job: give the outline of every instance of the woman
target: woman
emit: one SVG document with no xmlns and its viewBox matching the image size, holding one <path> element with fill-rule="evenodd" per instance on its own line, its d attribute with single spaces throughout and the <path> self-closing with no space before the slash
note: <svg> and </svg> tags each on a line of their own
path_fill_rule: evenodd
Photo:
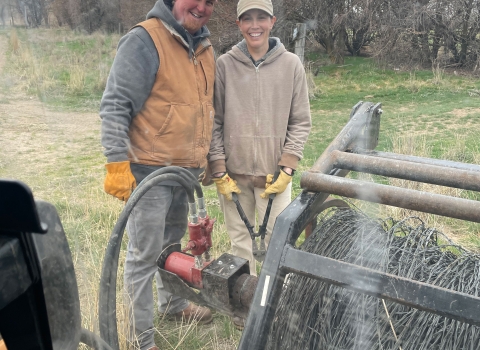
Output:
<svg viewBox="0 0 480 350">
<path fill-rule="evenodd" d="M 278 38 L 270 37 L 270 33 L 276 21 L 271 0 L 239 0 L 237 7 L 237 24 L 244 39 L 225 54 L 218 58 L 216 66 L 215 95 L 215 118 L 212 140 L 208 158 L 213 181 L 216 183 L 228 233 L 231 239 L 233 254 L 249 260 L 252 275 L 256 275 L 251 238 L 231 199 L 232 192 L 239 193 L 238 198 L 250 222 L 254 223 L 257 209 L 259 222 L 263 222 L 263 218 L 268 201 L 269 194 L 275 193 L 267 229 L 266 241 L 268 244 L 276 217 L 291 202 L 291 180 L 298 163 L 302 158 L 304 146 L 311 128 L 310 108 L 304 67 L 297 56 L 287 51 Z M 272 176 L 279 169 L 280 174 L 277 180 L 271 185 Z"/>
</svg>

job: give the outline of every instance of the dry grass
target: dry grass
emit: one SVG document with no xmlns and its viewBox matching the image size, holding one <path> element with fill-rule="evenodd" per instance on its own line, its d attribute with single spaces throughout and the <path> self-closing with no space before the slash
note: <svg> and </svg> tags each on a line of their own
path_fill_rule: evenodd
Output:
<svg viewBox="0 0 480 350">
<path fill-rule="evenodd" d="M 78 64 L 72 64 L 69 73 L 69 80 L 67 84 L 67 87 L 69 91 L 73 94 L 78 94 L 83 92 L 85 87 L 85 82 L 86 74 L 84 68 Z"/>
<path fill-rule="evenodd" d="M 12 29 L 10 36 L 10 47 L 11 49 L 14 54 L 18 54 L 20 45 L 17 33 L 18 32 L 14 29 Z"/>
<path fill-rule="evenodd" d="M 313 72 L 313 67 L 312 69 L 313 62 L 308 62 L 305 66 L 305 70 L 307 82 L 309 98 L 311 100 L 316 99 L 320 94 L 321 93 L 319 87 L 316 85 Z"/>
<path fill-rule="evenodd" d="M 120 37 L 116 35 L 107 36 L 99 34 L 88 36 L 64 30 L 53 30 L 23 31 L 19 33 L 16 29 L 12 29 L 9 34 L 9 46 L 8 65 L 12 78 L 16 80 L 13 89 L 17 92 L 23 92 L 32 93 L 52 101 L 68 98 L 77 100 L 82 96 L 93 95 L 96 100 L 100 100 L 101 94 L 105 88 L 110 66 L 116 52 L 116 46 Z"/>
<path fill-rule="evenodd" d="M 432 65 L 432 70 L 433 76 L 432 83 L 435 84 L 441 84 L 444 80 L 445 75 L 445 71 L 444 69 L 440 67 L 440 63 L 438 62 L 434 62 Z"/>
</svg>

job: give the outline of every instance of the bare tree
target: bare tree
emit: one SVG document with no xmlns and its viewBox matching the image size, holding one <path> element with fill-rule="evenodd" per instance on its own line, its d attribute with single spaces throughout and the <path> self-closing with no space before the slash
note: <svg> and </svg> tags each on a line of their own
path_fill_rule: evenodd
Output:
<svg viewBox="0 0 480 350">
<path fill-rule="evenodd" d="M 5 18 L 7 14 L 9 8 L 8 5 L 8 1 L 6 0 L 0 0 L 0 16 L 1 26 L 4 27 L 5 27 Z"/>
<path fill-rule="evenodd" d="M 345 11 L 347 2 L 334 0 L 299 0 L 297 9 L 292 15 L 292 19 L 298 22 L 310 23 L 309 27 L 312 28 L 313 37 L 326 51 L 332 61 L 338 63 L 342 61 L 344 56 L 346 31 L 345 26 L 346 15 Z"/>
<path fill-rule="evenodd" d="M 380 1 L 376 0 L 347 0 L 345 4 L 345 18 L 344 22 L 346 39 L 345 37 L 345 44 L 348 51 L 351 55 L 356 56 L 360 54 L 363 47 L 371 43 L 375 37 L 375 32 L 372 28 L 377 16 Z"/>
<path fill-rule="evenodd" d="M 136 1 L 126 0 L 120 0 L 120 20 L 122 24 L 125 28 L 130 28 L 141 21 L 145 20 L 147 12 L 153 7 L 154 1 L 150 0 L 140 0 Z"/>
<path fill-rule="evenodd" d="M 25 21 L 25 25 L 29 27 L 37 27 L 41 25 L 44 19 L 44 15 L 47 13 L 46 4 L 44 0 L 16 0 L 16 8 L 19 13 L 24 16 Z"/>
<path fill-rule="evenodd" d="M 383 46 L 390 60 L 401 59 L 406 54 L 417 63 L 430 65 L 439 60 L 439 54 L 442 53 L 442 60 L 451 65 L 468 66 L 478 61 L 479 52 L 480 16 L 480 2 L 476 0 L 456 0 L 452 1 L 440 0 L 420 0 L 413 2 L 404 0 L 384 1 L 380 9 L 377 13 L 376 29 L 379 34 L 375 44 L 388 44 Z"/>
</svg>

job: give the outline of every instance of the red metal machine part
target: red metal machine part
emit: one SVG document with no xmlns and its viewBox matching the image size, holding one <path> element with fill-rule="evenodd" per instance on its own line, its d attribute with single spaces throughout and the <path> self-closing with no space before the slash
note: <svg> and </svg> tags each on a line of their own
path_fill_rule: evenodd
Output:
<svg viewBox="0 0 480 350">
<path fill-rule="evenodd" d="M 188 223 L 189 240 L 185 248 L 181 249 L 180 244 L 174 244 L 167 247 L 163 250 L 157 261 L 160 275 L 164 284 L 165 289 L 169 291 L 201 305 L 212 307 L 219 311 L 228 315 L 246 318 L 257 283 L 257 277 L 250 275 L 249 264 L 247 260 L 225 253 L 215 260 L 210 260 L 209 250 L 212 246 L 211 234 L 215 220 L 206 216 L 202 218 L 192 217 L 194 222 Z M 191 288 L 198 289 L 195 293 Z M 193 253 L 188 255 L 187 251 Z"/>
<path fill-rule="evenodd" d="M 213 229 L 213 226 L 216 220 L 214 219 L 210 219 L 208 215 L 204 218 L 199 218 L 197 223 L 189 223 L 188 228 L 190 240 L 182 252 L 191 251 L 192 255 L 196 256 L 200 256 L 204 253 L 208 253 L 208 252 L 212 245 L 211 233 Z"/>
<path fill-rule="evenodd" d="M 202 272 L 204 268 L 210 264 L 209 250 L 212 246 L 211 234 L 215 220 L 207 217 L 198 219 L 197 223 L 188 223 L 189 238 L 190 239 L 185 248 L 180 252 L 172 252 L 166 260 L 164 269 L 177 275 L 183 280 L 194 288 L 201 289 L 203 288 Z M 192 255 L 184 253 L 191 250 Z M 205 262 L 201 257 L 205 253 Z"/>
</svg>

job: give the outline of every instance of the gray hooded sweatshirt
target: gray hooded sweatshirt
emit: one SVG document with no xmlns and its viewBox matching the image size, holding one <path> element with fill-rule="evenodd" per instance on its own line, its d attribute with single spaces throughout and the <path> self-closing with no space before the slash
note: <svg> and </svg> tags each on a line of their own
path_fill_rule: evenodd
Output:
<svg viewBox="0 0 480 350">
<path fill-rule="evenodd" d="M 102 129 L 101 140 L 107 162 L 118 162 L 128 160 L 127 153 L 130 144 L 128 134 L 131 121 L 140 110 L 150 94 L 156 78 L 160 63 L 157 51 L 153 41 L 147 31 L 141 27 L 135 27 L 119 40 L 116 56 L 112 65 L 100 106 L 100 116 L 102 120 Z M 158 0 L 146 18 L 159 18 L 173 30 L 173 34 L 181 37 L 186 49 L 191 54 L 203 39 L 211 35 L 205 26 L 192 36 L 174 18 L 172 12 L 172 0 Z M 138 182 L 158 167 L 135 164 L 131 164 L 131 169 Z M 195 173 L 202 171 L 198 169 Z"/>
<path fill-rule="evenodd" d="M 209 157 L 209 163 L 213 173 L 226 171 L 236 179 L 241 179 L 237 176 L 246 176 L 263 187 L 265 183 L 264 177 L 268 174 L 273 174 L 279 167 L 286 166 L 295 169 L 303 156 L 303 150 L 311 128 L 310 109 L 305 71 L 302 64 L 297 56 L 287 51 L 278 38 L 270 38 L 270 51 L 260 60 L 254 63 L 243 40 L 228 52 L 218 58 L 216 68 L 215 93 L 215 118 Z"/>
</svg>

